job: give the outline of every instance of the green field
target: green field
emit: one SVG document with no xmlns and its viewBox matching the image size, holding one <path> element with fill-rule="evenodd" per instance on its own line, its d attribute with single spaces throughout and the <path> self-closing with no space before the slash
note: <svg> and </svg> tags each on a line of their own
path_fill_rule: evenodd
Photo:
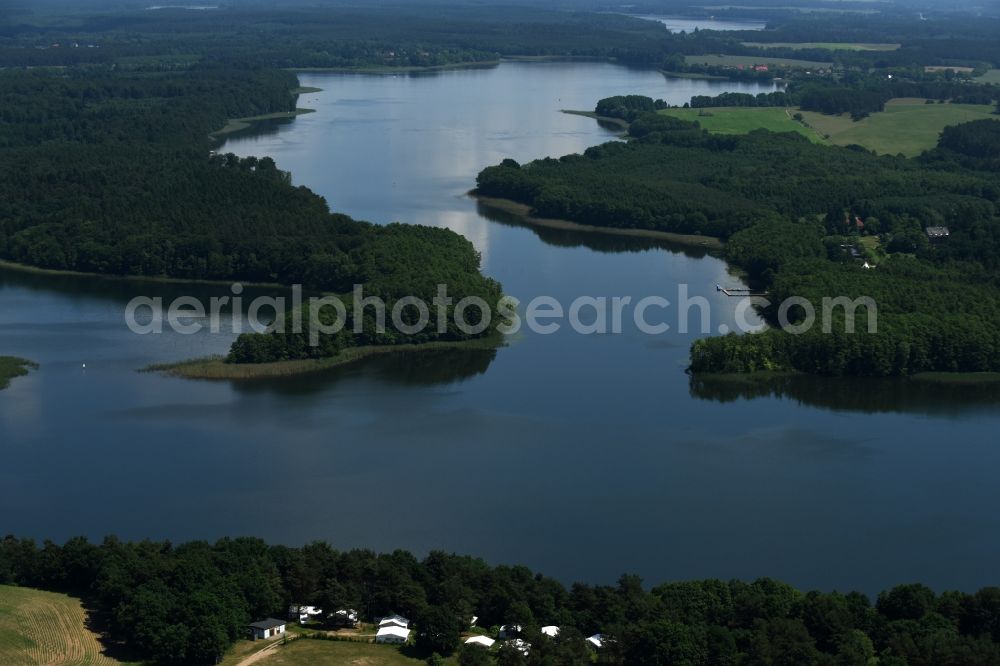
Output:
<svg viewBox="0 0 1000 666">
<path fill-rule="evenodd" d="M 743 42 L 743 46 L 766 48 L 788 48 L 797 50 L 810 49 L 842 50 L 853 51 L 894 51 L 899 49 L 901 45 L 897 43 L 892 44 L 888 43 L 847 43 L 825 42 L 804 42 L 800 43 L 782 42 L 767 43 L 757 42 Z"/>
<path fill-rule="evenodd" d="M 743 108 L 739 107 L 723 107 L 719 108 L 687 109 L 672 108 L 660 111 L 663 115 L 668 115 L 688 121 L 697 121 L 702 128 L 714 133 L 727 134 L 742 134 L 761 128 L 776 132 L 797 132 L 817 142 L 823 142 L 816 132 L 811 130 L 792 118 L 794 110 L 778 107 Z"/>
<path fill-rule="evenodd" d="M 27 374 L 30 369 L 37 368 L 37 364 L 20 358 L 4 356 L 0 356 L 0 390 L 4 389 L 8 387 L 11 379 Z"/>
<path fill-rule="evenodd" d="M 974 79 L 977 82 L 985 83 L 1000 84 L 1000 69 L 991 69 L 981 76 Z"/>
<path fill-rule="evenodd" d="M 993 106 L 983 105 L 925 104 L 924 100 L 899 99 L 888 102 L 884 112 L 874 114 L 856 123 L 846 114 L 839 116 L 830 116 L 812 112 L 802 112 L 806 122 L 830 143 L 836 145 L 861 145 L 882 154 L 902 154 L 908 156 L 915 156 L 936 145 L 941 131 L 947 126 L 985 118 L 995 118 Z"/>
<path fill-rule="evenodd" d="M 97 634 L 86 628 L 84 610 L 79 599 L 59 594 L 24 588 L 0 586 L 0 663 L 4 666 L 35 666 L 46 665 L 85 666 L 113 666 L 125 663 L 105 655 Z"/>
<path fill-rule="evenodd" d="M 240 641 L 223 661 L 221 666 L 237 666 L 243 663 L 252 663 L 267 666 L 419 666 L 426 663 L 425 660 L 405 655 L 397 646 L 358 642 L 318 640 L 301 638 L 287 643 L 270 646 L 262 642 Z M 457 664 L 455 657 L 444 660 L 449 666 Z M 265 648 L 267 652 L 254 659 L 254 654 Z"/>
<path fill-rule="evenodd" d="M 984 118 L 997 118 L 991 105 L 926 104 L 922 99 L 896 99 L 887 103 L 885 111 L 855 122 L 846 114 L 836 116 L 826 115 L 815 112 L 801 111 L 805 125 L 791 118 L 799 110 L 776 107 L 747 108 L 733 107 L 698 109 L 665 109 L 662 113 L 690 121 L 697 121 L 707 131 L 723 134 L 739 134 L 762 128 L 777 132 L 797 132 L 816 142 L 842 146 L 857 144 L 883 154 L 901 154 L 915 156 L 935 146 L 944 127 Z"/>
<path fill-rule="evenodd" d="M 737 67 L 741 65 L 748 67 L 755 65 L 779 66 L 792 68 L 813 69 L 823 69 L 832 67 L 832 62 L 824 62 L 794 59 L 759 56 L 713 55 L 685 56 L 685 62 L 689 64 L 700 64 L 712 66 L 720 66 Z"/>
</svg>

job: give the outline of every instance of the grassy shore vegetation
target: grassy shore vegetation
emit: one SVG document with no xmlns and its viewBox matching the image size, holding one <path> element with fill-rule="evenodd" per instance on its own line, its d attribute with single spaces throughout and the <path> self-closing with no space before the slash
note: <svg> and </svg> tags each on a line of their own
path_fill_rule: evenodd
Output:
<svg viewBox="0 0 1000 666">
<path fill-rule="evenodd" d="M 14 378 L 26 375 L 30 369 L 35 369 L 39 366 L 31 361 L 15 357 L 5 356 L 0 356 L 0 391 L 6 388 L 10 385 L 10 381 Z"/>
<path fill-rule="evenodd" d="M 796 666 L 875 663 L 993 665 L 1000 662 L 1000 588 L 985 588 L 977 592 L 936 592 L 920 584 L 901 585 L 882 592 L 874 600 L 859 592 L 803 592 L 776 580 L 656 582 L 652 587 L 627 574 L 611 585 L 575 584 L 571 587 L 520 566 L 492 566 L 480 559 L 434 551 L 420 559 L 402 550 L 383 555 L 367 550 L 338 551 L 322 541 L 299 547 L 272 545 L 250 538 L 223 539 L 213 543 L 123 542 L 111 536 L 94 545 L 79 537 L 61 545 L 7 537 L 0 541 L 0 585 L 17 584 L 21 588 L 0 588 L 0 645 L 16 660 L 39 644 L 47 651 L 70 640 L 88 640 L 79 601 L 48 592 L 75 592 L 95 616 L 107 620 L 105 640 L 119 642 L 149 663 L 194 665 L 218 663 L 234 666 L 260 654 L 261 664 L 388 664 L 431 663 L 588 666 L 596 661 L 610 665 L 660 664 L 684 662 L 696 665 L 782 662 L 775 657 L 793 655 Z M 395 612 L 411 619 L 411 642 L 401 648 L 342 640 L 349 637 L 322 617 L 306 628 L 291 627 L 295 639 L 283 645 L 244 642 L 247 622 L 267 617 L 283 617 L 289 604 L 310 604 L 326 609 L 358 608 L 366 625 L 353 639 L 371 638 L 370 623 Z M 527 658 L 498 645 L 488 653 L 462 645 L 463 636 L 473 632 L 495 637 L 501 624 L 521 624 L 522 638 L 533 646 Z M 604 647 L 596 653 L 584 645 L 584 636 L 603 635 Z M 47 604 L 64 604 L 73 611 L 57 623 Z M 27 608 L 28 623 L 12 621 L 10 608 Z M 539 629 L 550 624 L 561 628 L 557 639 L 544 638 Z M 31 634 L 32 621 L 49 628 Z M 469 629 L 472 616 L 478 616 L 476 629 Z"/>
<path fill-rule="evenodd" d="M 504 344 L 503 336 L 495 330 L 491 335 L 464 340 L 442 341 L 345 347 L 333 355 L 319 358 L 308 358 L 263 362 L 232 362 L 228 357 L 218 356 L 149 366 L 143 370 L 192 379 L 215 380 L 245 380 L 294 376 L 322 372 L 377 356 L 421 352 L 431 352 L 493 350 Z"/>
<path fill-rule="evenodd" d="M 78 598 L 59 593 L 0 584 L 0 662 L 6 666 L 43 666 L 47 665 L 82 666 L 113 666 L 129 663 L 109 656 L 99 634 L 90 628 L 87 614 Z"/>
<path fill-rule="evenodd" d="M 229 119 L 223 127 L 210 133 L 209 136 L 214 139 L 220 139 L 230 134 L 238 133 L 246 130 L 252 127 L 254 123 L 271 120 L 291 119 L 301 115 L 314 112 L 314 109 L 296 109 L 292 111 L 283 111 L 242 118 L 235 118 Z"/>
<path fill-rule="evenodd" d="M 831 335 L 818 324 L 801 336 L 773 329 L 760 334 L 702 339 L 692 347 L 692 371 L 729 373 L 776 370 L 831 375 L 893 376 L 927 372 L 1000 372 L 1000 301 L 994 269 L 1000 265 L 1000 224 L 996 207 L 1000 194 L 993 177 L 1000 140 L 1000 120 L 984 119 L 946 128 L 936 148 L 917 159 L 881 157 L 859 147 L 844 148 L 815 144 L 798 134 L 758 130 L 742 135 L 714 135 L 682 119 L 646 111 L 630 124 L 630 143 L 610 143 L 588 149 L 584 154 L 520 164 L 510 160 L 479 173 L 480 193 L 520 201 L 538 215 L 612 227 L 708 234 L 726 239 L 726 257 L 769 293 L 772 306 L 763 313 L 775 322 L 777 304 L 793 296 L 809 299 L 818 313 L 824 297 L 872 298 L 877 305 L 877 333 L 867 334 L 867 308 L 859 311 L 859 334 L 846 334 L 846 313 L 842 307 L 825 316 Z M 931 226 L 948 226 L 951 235 L 943 242 L 932 242 L 924 230 Z M 849 250 L 853 247 L 861 257 L 881 258 L 875 270 L 863 268 Z M 792 324 L 806 315 L 792 310 Z"/>
<path fill-rule="evenodd" d="M 555 229 L 655 239 L 678 245 L 692 246 L 716 250 L 722 250 L 723 242 L 717 237 L 694 234 L 683 234 L 646 229 L 624 228 L 613 228 L 590 224 L 582 224 L 567 220 L 538 217 L 532 214 L 532 206 L 511 200 L 486 196 L 473 192 L 479 202 L 488 207 L 515 215 L 519 220 L 527 224 Z"/>
</svg>

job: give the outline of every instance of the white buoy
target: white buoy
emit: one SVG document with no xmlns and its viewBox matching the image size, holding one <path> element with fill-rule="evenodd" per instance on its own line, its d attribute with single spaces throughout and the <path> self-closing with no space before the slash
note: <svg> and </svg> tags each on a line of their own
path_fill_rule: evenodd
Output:
<svg viewBox="0 0 1000 666">
<path fill-rule="evenodd" d="M 83 369 L 86 369 L 86 363 L 83 363 L 82 366 Z"/>
</svg>

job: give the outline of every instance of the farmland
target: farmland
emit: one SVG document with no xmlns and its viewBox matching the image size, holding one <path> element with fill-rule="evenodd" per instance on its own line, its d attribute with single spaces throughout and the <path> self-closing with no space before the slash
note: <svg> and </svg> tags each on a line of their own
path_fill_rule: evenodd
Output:
<svg viewBox="0 0 1000 666">
<path fill-rule="evenodd" d="M 985 105 L 927 104 L 923 100 L 909 99 L 895 99 L 887 104 L 884 112 L 874 114 L 856 122 L 852 121 L 849 115 L 831 116 L 813 112 L 802 112 L 806 122 L 833 145 L 861 145 L 882 154 L 902 154 L 908 156 L 915 156 L 936 145 L 940 133 L 944 127 L 980 119 L 993 117 L 993 107 Z"/>
<path fill-rule="evenodd" d="M 771 43 L 755 42 L 742 42 L 743 46 L 765 48 L 787 48 L 797 50 L 814 49 L 860 51 L 894 51 L 899 49 L 901 45 L 897 43 L 851 43 L 829 42 L 775 42 Z"/>
<path fill-rule="evenodd" d="M 0 662 L 5 666 L 33 666 L 47 664 L 74 666 L 113 666 L 125 663 L 105 655 L 97 634 L 86 627 L 86 614 L 79 599 L 60 594 L 19 587 L 0 586 Z"/>
<path fill-rule="evenodd" d="M 936 145 L 940 133 L 944 127 L 993 116 L 993 107 L 985 105 L 927 104 L 921 99 L 895 99 L 886 104 L 885 111 L 874 114 L 859 121 L 853 121 L 848 114 L 834 115 L 776 107 L 732 107 L 697 109 L 666 108 L 662 113 L 690 121 L 696 121 L 710 132 L 724 134 L 739 134 L 762 128 L 777 132 L 798 132 L 813 141 L 844 146 L 854 144 L 863 146 L 882 154 L 902 154 L 908 156 L 915 156 Z M 805 124 L 795 121 L 792 116 L 796 112 L 801 113 Z"/>
<path fill-rule="evenodd" d="M 792 110 L 781 107 L 721 107 L 691 109 L 673 108 L 663 110 L 659 112 L 691 122 L 698 122 L 702 128 L 714 133 L 725 134 L 742 134 L 758 129 L 765 129 L 775 132 L 797 132 L 816 142 L 823 141 L 817 133 L 792 118 Z"/>
<path fill-rule="evenodd" d="M 832 62 L 825 62 L 795 59 L 762 56 L 716 55 L 685 56 L 685 62 L 689 64 L 699 64 L 711 66 L 740 67 L 740 66 L 749 67 L 756 65 L 764 65 L 778 67 L 809 69 L 823 69 L 832 67 Z"/>
</svg>

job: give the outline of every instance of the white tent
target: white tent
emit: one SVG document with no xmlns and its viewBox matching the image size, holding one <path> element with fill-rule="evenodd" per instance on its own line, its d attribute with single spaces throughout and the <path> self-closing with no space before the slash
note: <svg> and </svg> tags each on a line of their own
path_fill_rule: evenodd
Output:
<svg viewBox="0 0 1000 666">
<path fill-rule="evenodd" d="M 403 644 L 408 640 L 410 632 L 408 629 L 392 625 L 380 627 L 376 635 L 376 643 L 382 643 Z"/>
<path fill-rule="evenodd" d="M 466 639 L 465 644 L 471 644 L 480 645 L 486 648 L 490 648 L 494 645 L 495 641 L 485 636 L 473 636 Z"/>
<path fill-rule="evenodd" d="M 593 647 L 599 649 L 603 646 L 603 638 L 601 634 L 595 634 L 585 639 L 588 644 Z"/>
<path fill-rule="evenodd" d="M 560 628 L 558 626 L 550 625 L 548 626 L 543 626 L 540 630 L 543 635 L 553 638 L 557 636 L 560 632 Z"/>
</svg>

